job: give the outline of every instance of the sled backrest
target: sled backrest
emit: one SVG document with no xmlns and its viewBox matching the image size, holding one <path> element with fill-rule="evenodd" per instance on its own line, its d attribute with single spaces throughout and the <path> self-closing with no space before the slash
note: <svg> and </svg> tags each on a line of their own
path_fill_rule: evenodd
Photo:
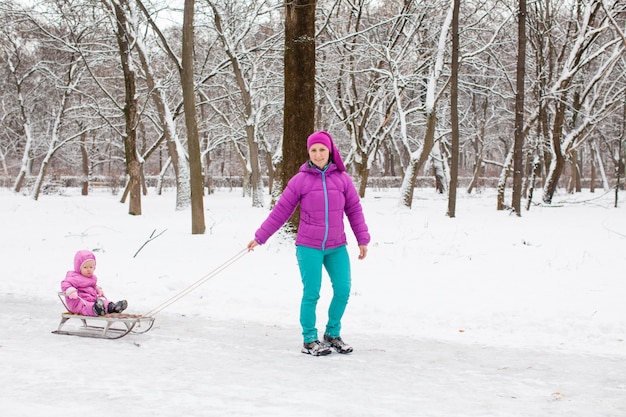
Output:
<svg viewBox="0 0 626 417">
<path fill-rule="evenodd" d="M 67 311 L 69 312 L 70 310 L 66 303 L 65 298 L 66 295 L 65 292 L 59 291 L 57 294 L 59 299 Z"/>
</svg>

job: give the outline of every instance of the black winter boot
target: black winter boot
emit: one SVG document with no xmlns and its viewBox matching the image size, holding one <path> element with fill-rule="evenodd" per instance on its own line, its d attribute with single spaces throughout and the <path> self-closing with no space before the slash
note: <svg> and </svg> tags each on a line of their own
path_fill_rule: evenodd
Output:
<svg viewBox="0 0 626 417">
<path fill-rule="evenodd" d="M 353 348 L 349 345 L 344 342 L 341 337 L 332 337 L 325 334 L 324 337 L 324 341 L 333 348 L 339 353 L 347 354 L 352 352 Z"/>
<path fill-rule="evenodd" d="M 94 304 L 93 306 L 93 310 L 96 316 L 102 316 L 106 314 L 106 310 L 103 299 L 102 298 L 98 298 Z"/>
<path fill-rule="evenodd" d="M 122 300 L 115 303 L 111 302 L 108 305 L 108 313 L 120 313 L 124 311 L 127 308 L 128 304 L 126 300 Z"/>
</svg>

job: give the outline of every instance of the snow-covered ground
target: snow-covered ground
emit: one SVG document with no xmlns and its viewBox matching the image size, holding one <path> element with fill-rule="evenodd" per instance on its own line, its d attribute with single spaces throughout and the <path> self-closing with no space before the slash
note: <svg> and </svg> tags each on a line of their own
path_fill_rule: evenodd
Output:
<svg viewBox="0 0 626 417">
<path fill-rule="evenodd" d="M 373 239 L 366 259 L 358 262 L 356 242 L 349 232 L 353 271 L 353 292 L 343 323 L 343 338 L 356 348 L 353 354 L 312 357 L 300 353 L 301 339 L 298 318 L 300 283 L 293 245 L 279 234 L 157 314 L 153 330 L 114 341 L 54 335 L 63 308 L 55 295 L 76 251 L 85 248 L 96 252 L 98 281 L 111 299 L 127 298 L 130 313 L 146 313 L 212 272 L 243 249 L 269 211 L 252 208 L 240 190 L 222 190 L 205 198 L 207 233 L 191 236 L 190 211 L 175 212 L 174 192 L 143 197 L 143 216 L 130 216 L 118 197 L 102 190 L 84 198 L 72 189 L 63 195 L 43 196 L 38 201 L 0 189 L 0 413 L 1 417 L 86 415 L 91 416 L 418 416 L 422 417 L 515 416 L 622 417 L 626 415 L 626 199 L 614 208 L 613 193 L 558 195 L 552 207 L 534 206 L 520 217 L 495 210 L 495 197 L 491 191 L 469 196 L 460 190 L 456 218 L 446 218 L 447 199 L 429 190 L 417 190 L 412 210 L 398 205 L 398 190 L 370 190 L 362 202 Z M 326 277 L 318 311 L 318 326 L 323 329 L 331 289 Z"/>
</svg>

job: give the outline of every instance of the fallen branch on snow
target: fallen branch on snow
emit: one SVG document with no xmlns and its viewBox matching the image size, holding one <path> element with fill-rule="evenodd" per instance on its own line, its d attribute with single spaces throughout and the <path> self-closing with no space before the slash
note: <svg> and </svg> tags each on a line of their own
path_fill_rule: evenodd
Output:
<svg viewBox="0 0 626 417">
<path fill-rule="evenodd" d="M 135 258 L 142 249 L 151 241 L 155 239 L 164 233 L 167 229 L 165 229 L 155 236 L 156 228 L 151 234 L 148 240 L 141 245 L 141 246 L 134 255 L 133 258 Z"/>
</svg>

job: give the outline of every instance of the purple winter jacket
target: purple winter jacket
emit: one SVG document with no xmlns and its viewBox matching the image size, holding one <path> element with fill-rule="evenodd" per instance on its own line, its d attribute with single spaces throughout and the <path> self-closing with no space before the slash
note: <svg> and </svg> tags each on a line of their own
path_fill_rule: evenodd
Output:
<svg viewBox="0 0 626 417">
<path fill-rule="evenodd" d="M 367 245 L 370 241 L 370 235 L 365 221 L 359 196 L 349 175 L 331 163 L 323 171 L 306 161 L 300 168 L 298 173 L 291 178 L 278 201 L 266 220 L 262 224 L 255 234 L 255 239 L 259 244 L 263 244 L 291 217 L 299 202 L 301 216 L 295 244 L 324 250 L 339 247 L 347 243 L 344 227 L 344 212 L 347 217 L 359 245 Z"/>
</svg>

